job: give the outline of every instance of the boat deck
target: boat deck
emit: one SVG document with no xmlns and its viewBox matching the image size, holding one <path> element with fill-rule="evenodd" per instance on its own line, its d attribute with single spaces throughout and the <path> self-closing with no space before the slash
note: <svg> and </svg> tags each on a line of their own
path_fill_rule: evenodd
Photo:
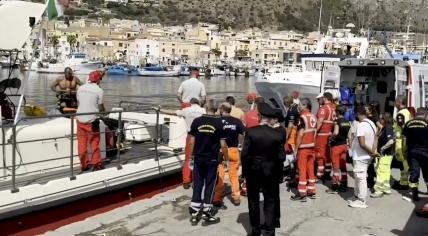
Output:
<svg viewBox="0 0 428 236">
<path fill-rule="evenodd" d="M 317 235 L 363 236 L 412 235 L 428 235 L 428 226 L 426 219 L 417 217 L 413 212 L 415 208 L 421 206 L 428 201 L 428 196 L 421 194 L 421 200 L 416 203 L 407 201 L 402 198 L 405 193 L 393 190 L 392 194 L 379 199 L 368 199 L 368 209 L 353 209 L 347 206 L 346 199 L 353 195 L 353 180 L 350 178 L 350 187 L 347 192 L 339 195 L 333 195 L 325 193 L 327 187 L 322 184 L 317 184 L 318 195 L 316 200 L 309 200 L 305 203 L 297 202 L 291 202 L 289 198 L 293 192 L 286 188 L 284 184 L 281 185 L 281 228 L 276 231 L 276 235 L 298 236 Z M 195 235 L 217 236 L 222 235 L 245 235 L 250 232 L 249 217 L 247 207 L 247 199 L 243 196 L 241 205 L 237 207 L 232 205 L 228 199 L 225 200 L 226 210 L 219 210 L 218 214 L 221 218 L 221 223 L 206 227 L 200 226 L 191 226 L 189 221 L 188 208 L 192 191 L 177 187 L 177 188 L 157 195 L 149 199 L 132 202 L 128 205 L 113 210 L 108 212 L 87 218 L 83 221 L 73 223 L 44 234 L 49 236 L 70 235 L 107 235 L 111 236 L 128 235 L 184 235 L 188 236 Z M 393 177 L 398 178 L 398 171 L 394 170 Z M 426 191 L 424 186 L 421 191 Z"/>
<path fill-rule="evenodd" d="M 150 142 L 146 142 L 142 143 L 134 143 L 127 146 L 129 146 L 120 156 L 120 161 L 117 157 L 117 155 L 104 159 L 104 168 L 115 168 L 121 164 L 133 163 L 137 163 L 143 160 L 151 159 L 155 159 L 154 143 Z M 70 177 L 71 173 L 69 167 L 64 167 L 64 169 L 53 171 L 40 173 L 21 177 L 17 176 L 16 180 L 16 184 L 17 188 L 34 184 L 44 184 L 52 180 Z M 163 147 L 168 147 L 160 144 L 159 147 L 159 158 L 164 158 L 176 155 L 183 154 L 182 150 L 168 151 L 164 151 Z M 9 178 L 9 180 L 0 182 L 0 191 L 12 189 L 12 182 Z M 75 163 L 73 167 L 73 172 L 74 176 L 81 174 L 80 165 Z M 91 170 L 83 172 L 84 174 Z M 78 159 L 78 156 L 73 157 Z"/>
</svg>

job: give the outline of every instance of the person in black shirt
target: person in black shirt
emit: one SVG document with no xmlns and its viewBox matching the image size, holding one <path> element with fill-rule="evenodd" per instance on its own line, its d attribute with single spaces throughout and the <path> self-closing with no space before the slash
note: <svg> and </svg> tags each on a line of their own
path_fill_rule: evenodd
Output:
<svg viewBox="0 0 428 236">
<path fill-rule="evenodd" d="M 240 188 L 239 181 L 240 149 L 242 145 L 244 136 L 245 129 L 242 121 L 234 117 L 230 116 L 230 114 L 232 107 L 229 103 L 223 103 L 220 107 L 221 120 L 223 128 L 224 136 L 226 139 L 228 150 L 228 169 L 229 177 L 231 185 L 232 193 L 231 200 L 234 205 L 240 205 Z M 214 204 L 217 208 L 223 206 L 224 187 L 225 167 L 225 163 L 219 165 L 218 170 L 218 174 L 219 174 L 216 186 L 214 198 Z"/>
<path fill-rule="evenodd" d="M 277 165 L 279 158 L 279 150 L 284 145 L 286 140 L 285 133 L 277 131 L 274 127 L 277 122 L 277 111 L 269 105 L 265 103 L 258 104 L 258 109 L 261 116 L 261 122 L 259 126 L 248 129 L 244 142 L 241 156 L 243 176 L 246 178 L 247 184 L 248 202 L 250 218 L 250 222 L 252 229 L 251 235 L 261 235 L 261 228 L 266 230 L 265 235 L 275 235 L 275 205 L 277 190 L 279 184 L 277 180 L 280 173 L 277 170 Z M 260 224 L 260 192 L 261 188 L 264 196 L 264 211 L 265 223 L 262 228 Z"/>
<path fill-rule="evenodd" d="M 215 116 L 217 108 L 214 104 L 210 104 L 207 110 L 207 114 L 197 118 L 193 121 L 189 133 L 191 140 L 193 153 L 191 163 L 194 163 L 193 174 L 194 182 L 192 199 L 189 209 L 191 216 L 190 220 L 192 225 L 197 225 L 201 218 L 204 219 L 203 225 L 214 224 L 220 222 L 220 217 L 215 217 L 212 211 L 212 203 L 217 176 L 217 172 L 219 161 L 219 151 L 222 150 L 225 161 L 228 159 L 227 145 L 223 131 L 223 126 L 220 118 Z M 202 199 L 202 191 L 205 186 L 203 201 Z"/>
<path fill-rule="evenodd" d="M 332 137 L 330 141 L 331 152 L 333 172 L 332 184 L 331 189 L 327 190 L 328 193 L 346 192 L 347 188 L 347 177 L 346 158 L 351 138 L 351 123 L 344 118 L 347 109 L 344 105 L 340 105 L 336 107 L 336 112 L 337 118 L 334 122 L 334 129 Z"/>
<path fill-rule="evenodd" d="M 382 155 L 379 157 L 378 164 L 376 170 L 376 182 L 374 186 L 375 192 L 370 195 L 373 198 L 378 198 L 383 196 L 383 194 L 390 194 L 391 192 L 390 180 L 391 172 L 391 165 L 393 158 L 393 146 L 395 137 L 393 125 L 393 121 L 392 117 L 389 113 L 385 113 L 384 115 L 380 117 L 380 122 L 382 126 L 379 137 L 378 142 L 378 152 Z"/>
<path fill-rule="evenodd" d="M 410 175 L 409 182 L 409 186 L 412 192 L 412 197 L 414 201 L 419 201 L 418 190 L 420 172 L 422 169 L 423 176 L 425 181 L 428 181 L 428 123 L 427 119 L 428 113 L 425 108 L 419 108 L 416 115 L 416 118 L 407 122 L 404 127 L 402 133 L 405 138 L 406 143 L 407 147 L 407 155 L 409 166 Z"/>
</svg>

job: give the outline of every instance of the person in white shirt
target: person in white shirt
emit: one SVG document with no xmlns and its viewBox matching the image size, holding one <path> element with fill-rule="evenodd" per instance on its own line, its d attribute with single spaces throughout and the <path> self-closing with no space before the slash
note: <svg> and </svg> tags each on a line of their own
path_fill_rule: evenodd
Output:
<svg viewBox="0 0 428 236">
<path fill-rule="evenodd" d="M 191 76 L 190 79 L 183 81 L 179 87 L 177 97 L 181 105 L 181 108 L 184 108 L 190 106 L 190 99 L 195 98 L 199 101 L 201 106 L 203 107 L 206 101 L 206 92 L 204 84 L 198 80 L 199 72 L 198 68 L 193 68 L 191 72 Z"/>
<path fill-rule="evenodd" d="M 90 143 L 92 150 L 92 158 L 91 158 L 93 170 L 98 170 L 103 168 L 101 158 L 99 144 L 100 140 L 99 127 L 99 121 L 96 115 L 79 115 L 79 113 L 92 113 L 105 111 L 105 108 L 103 104 L 103 90 L 98 86 L 102 78 L 102 73 L 99 71 L 94 71 L 89 74 L 89 80 L 85 84 L 78 88 L 76 96 L 78 103 L 78 107 L 76 116 L 77 122 L 78 148 L 78 152 L 81 164 L 81 170 L 85 171 L 91 168 L 87 156 L 88 152 L 87 147 Z"/>
<path fill-rule="evenodd" d="M 190 130 L 190 128 L 194 119 L 203 115 L 206 114 L 206 109 L 199 105 L 199 100 L 195 98 L 191 98 L 190 103 L 191 105 L 180 110 L 176 110 L 176 111 L 161 109 L 161 112 L 172 115 L 176 115 L 184 118 L 188 133 Z M 182 172 L 183 180 L 183 188 L 187 189 L 191 187 L 190 186 L 192 181 L 192 172 L 190 169 L 189 165 L 192 153 L 191 146 L 192 148 L 191 138 L 188 134 L 186 139 L 185 154 L 185 160 L 183 166 Z"/>
<path fill-rule="evenodd" d="M 356 112 L 359 122 L 356 128 L 356 135 L 353 141 L 352 146 L 352 153 L 354 176 L 355 184 L 354 191 L 354 195 L 356 199 L 347 201 L 349 206 L 355 208 L 367 208 L 366 200 L 368 187 L 367 186 L 367 173 L 368 167 L 370 163 L 371 158 L 375 157 L 379 155 L 376 150 L 376 143 L 377 145 L 376 137 L 377 127 L 372 121 L 368 119 L 365 108 L 362 106 L 358 107 Z"/>
</svg>

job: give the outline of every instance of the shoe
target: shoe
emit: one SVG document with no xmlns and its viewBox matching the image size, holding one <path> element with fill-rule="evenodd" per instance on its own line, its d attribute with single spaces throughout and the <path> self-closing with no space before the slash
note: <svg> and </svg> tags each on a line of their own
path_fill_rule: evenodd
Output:
<svg viewBox="0 0 428 236">
<path fill-rule="evenodd" d="M 233 200 L 232 198 L 232 201 L 231 201 L 234 206 L 240 206 L 241 202 L 239 199 Z"/>
<path fill-rule="evenodd" d="M 366 201 L 362 201 L 358 199 L 354 201 L 352 201 L 347 205 L 353 208 L 367 208 L 367 206 L 365 202 Z"/>
<path fill-rule="evenodd" d="M 322 180 L 323 182 L 330 181 L 331 181 L 332 178 L 330 174 L 328 173 L 327 175 L 327 173 L 323 175 Z"/>
<path fill-rule="evenodd" d="M 354 196 L 348 199 L 347 200 L 348 205 L 349 204 L 354 201 L 359 199 L 358 198 L 357 196 Z"/>
<path fill-rule="evenodd" d="M 411 193 L 413 202 L 414 201 L 419 201 L 418 188 L 411 188 Z"/>
<path fill-rule="evenodd" d="M 290 200 L 295 201 L 305 202 L 307 201 L 307 197 L 306 196 L 294 195 L 295 196 L 291 196 L 290 199 Z"/>
<path fill-rule="evenodd" d="M 399 181 L 395 181 L 393 185 L 392 186 L 393 189 L 398 190 L 408 190 L 409 188 L 409 186 L 407 185 L 401 185 Z"/>
<path fill-rule="evenodd" d="M 311 199 L 316 199 L 316 194 L 308 194 L 307 196 Z"/>
<path fill-rule="evenodd" d="M 191 185 L 190 183 L 183 183 L 183 188 L 187 190 L 188 189 L 192 186 Z"/>
<path fill-rule="evenodd" d="M 191 216 L 190 221 L 192 226 L 196 226 L 199 222 L 201 220 L 201 216 L 199 212 L 195 212 L 197 213 L 192 213 Z"/>
<path fill-rule="evenodd" d="M 280 220 L 281 219 L 276 219 L 274 222 L 274 227 L 276 228 L 280 228 L 281 227 Z"/>
<path fill-rule="evenodd" d="M 415 210 L 416 215 L 420 217 L 428 218 L 428 212 L 423 210 L 424 209 L 419 209 Z"/>
<path fill-rule="evenodd" d="M 248 234 L 248 236 L 261 236 L 262 234 L 261 233 L 261 229 L 252 229 L 251 233 Z"/>
<path fill-rule="evenodd" d="M 220 222 L 220 218 L 218 217 L 216 217 L 210 214 L 211 213 L 204 212 L 202 216 L 202 218 L 204 221 L 202 222 L 202 226 L 208 226 L 214 224 L 216 224 Z"/>
<path fill-rule="evenodd" d="M 347 185 L 340 185 L 338 191 L 341 192 L 347 192 L 347 187 L 348 189 Z"/>
<path fill-rule="evenodd" d="M 92 167 L 92 170 L 93 172 L 105 169 L 105 167 L 101 164 L 99 165 L 94 165 L 96 166 Z"/>
<path fill-rule="evenodd" d="M 383 196 L 383 192 L 375 192 L 369 195 L 371 196 L 369 197 L 374 198 L 381 198 Z"/>
<path fill-rule="evenodd" d="M 338 194 L 339 193 L 338 189 L 327 189 L 325 192 L 329 194 Z"/>
<path fill-rule="evenodd" d="M 225 206 L 224 202 L 214 202 L 213 205 L 215 208 L 223 210 L 227 210 L 228 209 L 226 205 Z"/>
</svg>

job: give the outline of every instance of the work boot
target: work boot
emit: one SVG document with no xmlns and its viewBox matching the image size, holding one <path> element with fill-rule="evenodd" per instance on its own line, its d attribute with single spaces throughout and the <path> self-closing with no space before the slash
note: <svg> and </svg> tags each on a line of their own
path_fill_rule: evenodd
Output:
<svg viewBox="0 0 428 236">
<path fill-rule="evenodd" d="M 196 213 L 192 213 L 191 216 L 190 221 L 192 226 L 196 226 L 199 222 L 201 220 L 201 216 L 199 212 L 194 212 Z"/>
<path fill-rule="evenodd" d="M 349 206 L 353 208 L 367 208 L 366 202 L 359 199 L 357 199 L 357 200 L 349 202 L 348 205 Z"/>
<path fill-rule="evenodd" d="M 341 192 L 346 192 L 348 187 L 347 184 L 341 184 L 339 187 L 338 191 Z"/>
<path fill-rule="evenodd" d="M 326 190 L 326 193 L 333 194 L 337 194 L 339 190 L 339 185 L 337 184 L 332 184 L 331 188 Z"/>
<path fill-rule="evenodd" d="M 411 188 L 411 193 L 413 202 L 414 201 L 419 201 L 419 195 L 418 188 Z"/>
<path fill-rule="evenodd" d="M 290 200 L 295 201 L 305 202 L 307 201 L 307 197 L 305 196 L 301 196 L 297 194 L 295 195 L 290 197 Z"/>
<path fill-rule="evenodd" d="M 401 185 L 399 181 L 395 181 L 392 186 L 393 189 L 398 190 L 408 190 L 409 188 L 409 186 L 407 185 Z"/>
<path fill-rule="evenodd" d="M 239 200 L 241 199 L 232 199 L 231 201 L 234 206 L 240 206 L 241 201 Z"/>
<path fill-rule="evenodd" d="M 219 223 L 220 222 L 220 218 L 218 217 L 213 216 L 212 214 L 207 212 L 203 212 L 202 217 L 202 218 L 204 221 L 202 222 L 202 226 L 206 226 Z"/>
<path fill-rule="evenodd" d="M 375 192 L 369 195 L 371 196 L 369 197 L 374 198 L 379 198 L 383 196 L 383 192 Z"/>
<path fill-rule="evenodd" d="M 322 182 L 325 183 L 323 182 L 331 181 L 332 177 L 331 177 L 330 173 L 325 173 L 322 178 Z"/>
<path fill-rule="evenodd" d="M 191 185 L 190 183 L 183 183 L 183 188 L 187 190 L 188 189 L 192 186 Z"/>
<path fill-rule="evenodd" d="M 213 202 L 213 206 L 216 208 L 223 210 L 227 210 L 227 206 L 223 203 L 225 202 Z"/>
</svg>

